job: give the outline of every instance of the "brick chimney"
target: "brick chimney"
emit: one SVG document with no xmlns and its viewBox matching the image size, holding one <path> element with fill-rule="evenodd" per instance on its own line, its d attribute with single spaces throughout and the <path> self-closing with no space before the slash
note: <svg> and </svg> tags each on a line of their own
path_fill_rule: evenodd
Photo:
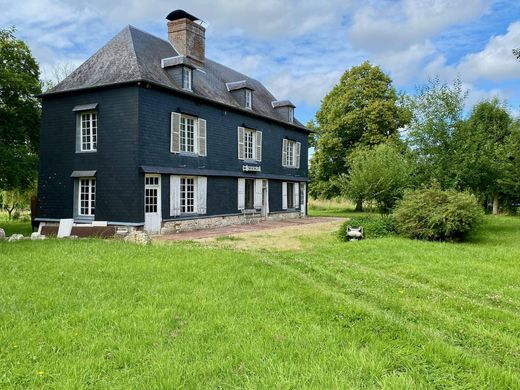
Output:
<svg viewBox="0 0 520 390">
<path fill-rule="evenodd" d="M 200 24 L 200 20 L 194 16 L 182 10 L 177 10 L 170 13 L 166 18 L 168 21 L 168 39 L 180 55 L 185 56 L 193 60 L 194 63 L 200 66 L 204 66 L 205 56 L 205 28 Z"/>
</svg>

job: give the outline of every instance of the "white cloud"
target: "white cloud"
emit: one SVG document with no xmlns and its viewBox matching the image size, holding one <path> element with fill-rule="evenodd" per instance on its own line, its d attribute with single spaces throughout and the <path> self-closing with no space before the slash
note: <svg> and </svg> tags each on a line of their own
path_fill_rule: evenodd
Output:
<svg viewBox="0 0 520 390">
<path fill-rule="evenodd" d="M 398 2 L 388 1 L 370 1 L 368 5 L 361 8 L 354 14 L 352 25 L 349 31 L 349 37 L 354 48 L 361 50 L 379 52 L 387 52 L 393 50 L 404 50 L 416 44 L 422 44 L 449 26 L 473 20 L 487 10 L 488 2 L 484 0 L 405 0 Z"/>
<path fill-rule="evenodd" d="M 520 47 L 520 22 L 515 22 L 510 25 L 506 34 L 502 35 L 493 36 L 483 50 L 479 52 L 466 55 L 459 64 L 458 69 L 465 79 L 474 80 L 482 78 L 495 81 L 500 80 L 511 79 L 520 77 L 520 64 L 516 58 L 512 55 L 512 49 Z"/>
</svg>

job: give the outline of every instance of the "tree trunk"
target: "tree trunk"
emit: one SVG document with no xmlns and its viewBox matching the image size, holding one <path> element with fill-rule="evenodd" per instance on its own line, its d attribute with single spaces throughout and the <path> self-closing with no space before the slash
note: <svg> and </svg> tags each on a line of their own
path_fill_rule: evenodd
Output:
<svg viewBox="0 0 520 390">
<path fill-rule="evenodd" d="M 358 199 L 356 202 L 355 211 L 358 212 L 362 212 L 363 210 L 363 201 L 362 199 Z"/>
<path fill-rule="evenodd" d="M 494 194 L 493 197 L 493 209 L 492 211 L 493 215 L 498 215 L 499 213 L 499 199 L 498 194 Z"/>
</svg>

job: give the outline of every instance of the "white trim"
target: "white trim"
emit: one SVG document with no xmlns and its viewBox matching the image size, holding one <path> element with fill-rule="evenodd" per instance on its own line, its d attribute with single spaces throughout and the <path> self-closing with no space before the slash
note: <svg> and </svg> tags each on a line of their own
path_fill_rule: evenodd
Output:
<svg viewBox="0 0 520 390">
<path fill-rule="evenodd" d="M 197 195 L 198 199 L 197 208 L 197 213 L 200 214 L 206 214 L 207 212 L 207 177 L 203 176 L 199 176 L 197 179 Z"/>
<path fill-rule="evenodd" d="M 287 182 L 282 182 L 282 208 L 283 210 L 287 210 L 288 209 L 287 200 Z"/>
<path fill-rule="evenodd" d="M 98 126 L 98 116 L 96 110 L 92 110 L 88 111 L 80 111 L 77 113 L 78 117 L 78 123 L 79 129 L 78 138 L 79 148 L 77 148 L 78 152 L 84 153 L 93 152 L 97 152 Z M 88 116 L 88 120 L 84 121 L 89 124 L 88 140 L 85 144 L 90 148 L 84 148 L 83 135 L 83 116 Z M 94 115 L 95 117 L 95 127 L 94 124 Z M 95 136 L 95 142 L 93 139 Z"/>
<path fill-rule="evenodd" d="M 170 178 L 170 216 L 180 216 L 180 176 L 175 175 L 171 175 Z"/>
<path fill-rule="evenodd" d="M 254 186 L 254 208 L 257 209 L 261 209 L 262 207 L 262 196 L 263 180 L 261 179 L 255 179 Z"/>
<path fill-rule="evenodd" d="M 253 91 L 249 89 L 246 88 L 245 91 L 245 108 L 248 109 L 252 109 L 253 103 Z"/>
<path fill-rule="evenodd" d="M 145 174 L 144 179 L 144 195 L 143 204 L 145 220 L 145 229 L 147 232 L 155 234 L 160 233 L 162 222 L 162 197 L 161 174 Z M 147 200 L 146 191 L 149 190 L 156 190 L 156 211 L 146 212 Z M 153 179 L 157 179 L 156 183 L 147 183 L 147 179 Z"/>
<path fill-rule="evenodd" d="M 239 178 L 238 181 L 238 206 L 238 210 L 244 210 L 245 208 L 245 179 L 243 178 Z"/>
<path fill-rule="evenodd" d="M 181 76 L 182 80 L 181 81 L 183 90 L 192 92 L 193 90 L 193 70 L 187 66 L 183 66 L 181 72 Z M 185 75 L 189 75 L 187 79 L 185 79 Z M 185 80 L 187 80 L 187 84 L 185 87 Z"/>
</svg>

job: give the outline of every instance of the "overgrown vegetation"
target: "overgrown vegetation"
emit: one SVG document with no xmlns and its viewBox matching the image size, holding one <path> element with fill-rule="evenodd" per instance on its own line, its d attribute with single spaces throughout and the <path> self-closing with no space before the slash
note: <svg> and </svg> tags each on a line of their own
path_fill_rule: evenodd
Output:
<svg viewBox="0 0 520 390">
<path fill-rule="evenodd" d="M 351 218 L 342 224 L 336 234 L 341 241 L 348 241 L 346 234 L 348 226 L 356 227 L 363 227 L 365 239 L 378 238 L 384 237 L 396 234 L 397 231 L 393 217 L 388 215 L 368 214 L 369 215 L 356 216 Z"/>
<path fill-rule="evenodd" d="M 461 193 L 454 190 L 441 190 L 440 185 L 435 185 L 430 188 L 416 190 L 407 193 L 398 206 L 394 214 L 396 226 L 400 233 L 410 238 L 432 240 L 455 240 L 460 241 L 481 224 L 484 212 L 473 195 L 466 193 Z"/>
</svg>

